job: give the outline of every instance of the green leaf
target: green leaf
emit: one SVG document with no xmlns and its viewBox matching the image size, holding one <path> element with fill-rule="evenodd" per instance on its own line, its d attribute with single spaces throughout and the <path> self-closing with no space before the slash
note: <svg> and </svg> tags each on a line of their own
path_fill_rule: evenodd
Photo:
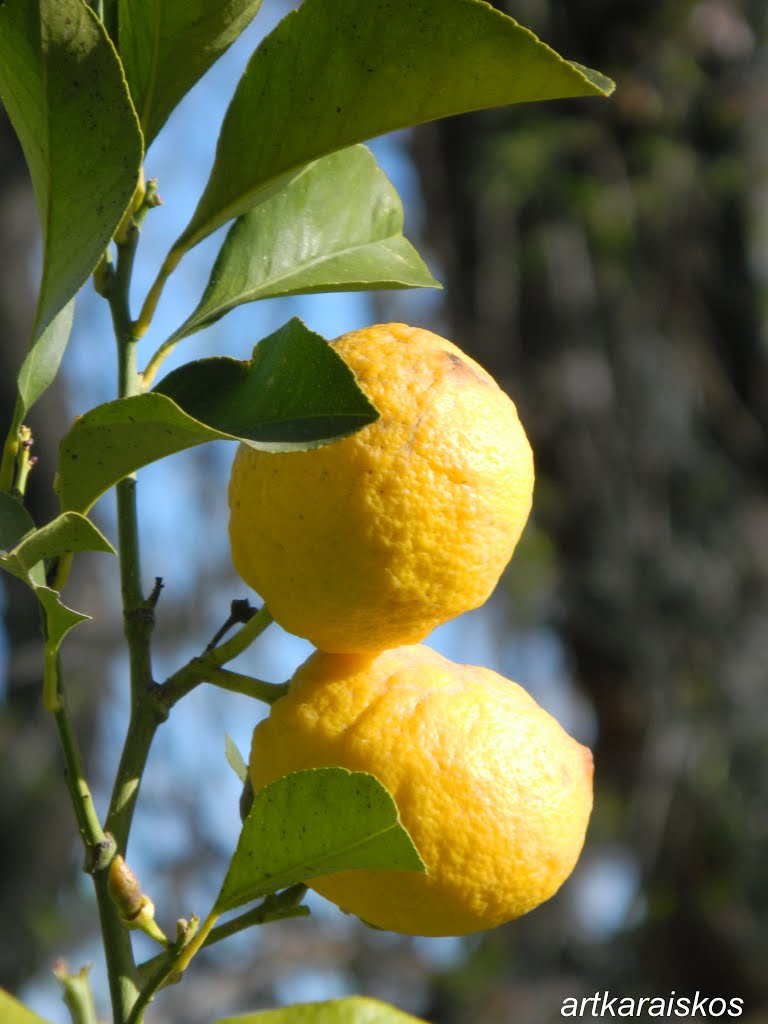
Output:
<svg viewBox="0 0 768 1024">
<path fill-rule="evenodd" d="M 401 200 L 367 148 L 357 146 L 327 156 L 309 165 L 284 188 L 235 222 L 223 244 L 201 303 L 172 338 L 177 340 L 214 322 L 237 305 L 270 297 L 321 292 L 439 286 L 411 244 L 402 236 L 404 218 Z"/>
<path fill-rule="evenodd" d="M 338 768 L 320 768 L 295 772 L 273 782 L 256 793 L 223 885 L 213 909 L 221 913 L 260 897 L 314 877 L 351 869 L 378 868 L 424 871 L 424 866 L 407 833 L 399 822 L 397 808 L 390 794 L 374 776 Z"/>
<path fill-rule="evenodd" d="M 58 371 L 71 331 L 74 315 L 74 298 L 59 312 L 42 332 L 27 353 L 18 375 L 18 389 L 22 407 L 19 415 L 22 419 L 27 412 L 53 381 Z"/>
<path fill-rule="evenodd" d="M 44 611 L 46 646 L 54 654 L 68 631 L 88 616 L 72 609 L 62 603 L 57 592 L 47 586 L 43 560 L 86 550 L 115 553 L 113 547 L 94 525 L 78 513 L 66 512 L 37 530 L 26 512 L 11 496 L 0 494 L 0 567 L 28 584 L 34 592 Z"/>
<path fill-rule="evenodd" d="M 613 87 L 609 79 L 568 62 L 511 19 L 480 0 L 411 0 L 394 8 L 389 0 L 307 0 L 296 10 L 288 14 L 254 52 L 226 113 L 210 178 L 188 226 L 174 245 L 176 255 L 188 250 L 222 224 L 264 200 L 311 160 L 389 131 L 472 110 L 527 101 L 591 95 L 606 95 Z"/>
<path fill-rule="evenodd" d="M 102 404 L 79 418 L 61 442 L 56 487 L 63 509 L 86 512 L 106 489 L 145 465 L 175 453 L 211 440 L 241 440 L 263 450 L 299 450 L 327 443 L 376 419 L 378 414 L 359 389 L 351 371 L 325 340 L 295 319 L 256 346 L 253 361 L 244 362 L 222 357 L 191 362 L 168 375 L 153 392 Z"/>
<path fill-rule="evenodd" d="M 0 1019 L 5 1024 L 49 1024 L 44 1019 L 19 1002 L 3 989 L 0 989 Z"/>
<path fill-rule="evenodd" d="M 66 512 L 42 527 L 26 534 L 7 554 L 0 554 L 0 565 L 21 578 L 35 580 L 33 573 L 42 561 L 85 550 L 98 551 L 116 554 L 115 549 L 94 525 L 83 516 L 75 512 Z"/>
<path fill-rule="evenodd" d="M 36 597 L 44 609 L 46 626 L 45 634 L 46 640 L 46 650 L 54 656 L 66 634 L 79 623 L 90 619 L 90 616 L 76 611 L 63 604 L 57 592 L 47 587 L 33 587 Z"/>
<path fill-rule="evenodd" d="M 301 1004 L 220 1019 L 214 1024 L 425 1024 L 421 1020 L 377 1000 L 360 996 L 352 996 L 347 998 Z"/>
<path fill-rule="evenodd" d="M 166 456 L 210 440 L 232 439 L 186 415 L 174 402 L 162 395 L 150 393 L 116 400 L 96 407 L 77 419 L 62 441 L 59 456 L 59 466 L 55 485 L 63 509 L 86 512 L 101 494 L 111 486 L 141 467 Z"/>
<path fill-rule="evenodd" d="M 43 268 L 33 338 L 41 333 L 90 275 L 103 253 L 134 193 L 142 156 L 141 136 L 117 55 L 100 21 L 82 0 L 6 0 L 0 6 L 0 96 L 19 138 L 31 172 L 43 237 Z"/>
<path fill-rule="evenodd" d="M 316 447 L 357 430 L 378 418 L 378 413 L 360 390 L 351 370 L 324 338 L 309 330 L 299 318 L 294 318 L 256 346 L 250 363 L 223 357 L 205 359 L 186 364 L 168 375 L 155 389 L 171 398 L 188 414 L 218 430 L 246 441 L 255 447 L 273 451 Z"/>
<path fill-rule="evenodd" d="M 119 0 L 119 48 L 129 86 L 148 146 L 157 134 L 172 110 L 215 61 L 225 52 L 252 20 L 260 8 L 262 0 L 228 0 L 224 3 L 212 3 L 206 0 Z"/>
<path fill-rule="evenodd" d="M 27 510 L 19 500 L 7 493 L 0 492 L 0 554 L 4 554 L 12 550 L 25 535 L 35 530 L 35 523 Z"/>
<path fill-rule="evenodd" d="M 241 783 L 245 784 L 248 779 L 248 770 L 241 753 L 237 746 L 228 734 L 225 737 L 225 754 L 227 762 L 239 779 Z"/>
</svg>

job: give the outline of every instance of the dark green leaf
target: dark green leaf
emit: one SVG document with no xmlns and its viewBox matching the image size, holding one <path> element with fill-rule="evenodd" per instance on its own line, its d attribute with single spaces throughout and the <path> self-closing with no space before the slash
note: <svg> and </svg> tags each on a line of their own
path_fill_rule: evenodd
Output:
<svg viewBox="0 0 768 1024">
<path fill-rule="evenodd" d="M 423 871 L 424 865 L 407 833 L 399 822 L 397 808 L 391 796 L 374 776 L 338 768 L 300 770 L 277 780 L 256 793 L 215 907 L 218 912 L 233 909 L 257 898 L 314 877 L 351 869 L 378 868 Z"/>
<path fill-rule="evenodd" d="M 47 1024 L 47 1022 L 15 999 L 8 993 L 4 990 L 0 988 L 0 1019 L 5 1024 Z"/>
<path fill-rule="evenodd" d="M 44 586 L 46 581 L 43 566 L 30 567 L 28 571 L 12 557 L 14 550 L 24 537 L 32 535 L 35 531 L 35 524 L 25 507 L 17 499 L 6 493 L 0 493 L 0 568 L 18 577 L 34 586 Z"/>
<path fill-rule="evenodd" d="M 421 1020 L 377 1000 L 360 996 L 353 996 L 348 998 L 301 1004 L 232 1017 L 217 1021 L 215 1024 L 425 1024 Z"/>
<path fill-rule="evenodd" d="M 22 406 L 20 414 L 22 418 L 53 381 L 58 371 L 71 331 L 74 315 L 74 298 L 58 313 L 36 340 L 26 355 L 18 376 L 18 388 Z"/>
<path fill-rule="evenodd" d="M 119 48 L 129 85 L 148 147 L 175 106 L 207 70 L 239 36 L 259 10 L 262 0 L 227 0 L 220 4 L 208 0 L 119 0 Z"/>
<path fill-rule="evenodd" d="M 315 447 L 355 431 L 375 420 L 378 414 L 356 383 L 353 373 L 324 338 L 309 330 L 299 319 L 295 318 L 255 346 L 252 360 L 248 363 L 222 357 L 201 360 L 184 365 L 167 376 L 155 389 L 171 398 L 188 414 L 220 431 L 247 441 L 257 447 L 275 451 Z"/>
<path fill-rule="evenodd" d="M 96 266 L 133 195 L 142 158 L 141 136 L 118 58 L 100 22 L 83 0 L 5 0 L 0 6 L 0 96 L 18 135 L 30 169 L 43 235 L 43 270 L 33 337 L 37 337 L 72 297 Z"/>
<path fill-rule="evenodd" d="M 152 393 L 117 400 L 101 405 L 79 418 L 62 441 L 56 485 L 63 509 L 86 512 L 104 491 L 136 470 L 169 455 L 211 440 L 241 440 L 263 450 L 301 450 L 329 442 L 377 419 L 377 413 L 359 389 L 351 371 L 326 341 L 295 319 L 256 346 L 252 362 L 242 362 L 222 357 L 192 362 L 169 374 Z"/>
<path fill-rule="evenodd" d="M 357 146 L 327 156 L 309 165 L 284 188 L 236 221 L 225 239 L 201 303 L 174 336 L 174 341 L 208 325 L 237 305 L 270 297 L 319 292 L 439 286 L 413 247 L 402 235 L 404 216 L 399 196 L 365 146 Z"/>
<path fill-rule="evenodd" d="M 25 535 L 35 530 L 35 524 L 31 516 L 21 502 L 14 497 L 6 493 L 0 492 L 0 553 L 5 554 L 14 548 Z"/>
<path fill-rule="evenodd" d="M 309 161 L 383 133 L 470 110 L 533 100 L 607 94 L 613 86 L 606 78 L 569 63 L 510 18 L 480 0 L 413 0 L 395 7 L 387 0 L 308 0 L 287 16 L 256 50 L 238 86 L 223 123 L 212 173 L 193 217 L 173 249 L 178 253 L 186 251 L 222 224 L 267 198 Z"/>
</svg>

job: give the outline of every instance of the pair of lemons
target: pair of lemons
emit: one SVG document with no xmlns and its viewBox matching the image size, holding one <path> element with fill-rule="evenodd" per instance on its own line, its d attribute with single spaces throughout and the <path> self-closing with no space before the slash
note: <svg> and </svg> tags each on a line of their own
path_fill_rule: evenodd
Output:
<svg viewBox="0 0 768 1024">
<path fill-rule="evenodd" d="M 298 768 L 337 766 L 373 773 L 393 795 L 401 818 L 428 868 L 428 874 L 362 869 L 312 880 L 313 889 L 379 928 L 421 935 L 459 935 L 490 928 L 523 914 L 551 896 L 571 872 L 581 850 L 592 803 L 592 758 L 521 687 L 486 669 L 452 663 L 419 642 L 437 625 L 485 602 L 511 556 L 530 513 L 534 477 L 532 453 L 514 405 L 488 373 L 453 344 L 425 330 L 390 323 L 346 334 L 332 343 L 380 414 L 378 421 L 333 444 L 305 452 L 267 453 L 242 445 L 236 455 L 230 483 L 230 537 L 235 569 L 266 601 L 275 619 L 290 631 L 309 639 L 318 649 L 296 673 L 287 693 L 255 729 L 249 765 L 254 790 Z"/>
</svg>

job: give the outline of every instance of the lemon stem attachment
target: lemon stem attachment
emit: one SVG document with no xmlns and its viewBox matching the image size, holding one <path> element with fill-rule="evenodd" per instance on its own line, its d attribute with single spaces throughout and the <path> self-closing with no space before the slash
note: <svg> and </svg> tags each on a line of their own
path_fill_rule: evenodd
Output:
<svg viewBox="0 0 768 1024">
<path fill-rule="evenodd" d="M 144 385 L 146 389 L 150 388 L 156 376 L 159 369 L 164 361 L 173 351 L 176 347 L 180 339 L 173 337 L 169 337 L 158 349 L 151 358 L 142 374 Z"/>
<path fill-rule="evenodd" d="M 149 327 L 166 282 L 168 278 L 178 265 L 186 250 L 173 248 L 169 251 L 147 296 L 134 326 L 133 336 L 137 340 L 144 336 Z M 153 359 L 154 364 L 153 372 L 155 372 L 160 363 Z"/>
<path fill-rule="evenodd" d="M 273 684 L 239 673 L 222 668 L 213 668 L 208 670 L 208 682 L 227 690 L 260 700 L 270 705 L 285 694 L 288 688 L 288 684 Z"/>
</svg>

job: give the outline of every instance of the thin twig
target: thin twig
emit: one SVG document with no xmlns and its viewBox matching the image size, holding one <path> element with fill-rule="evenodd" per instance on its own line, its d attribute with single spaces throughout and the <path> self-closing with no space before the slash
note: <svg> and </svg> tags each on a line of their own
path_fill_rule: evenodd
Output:
<svg viewBox="0 0 768 1024">
<path fill-rule="evenodd" d="M 227 641 L 207 650 L 201 655 L 193 658 L 169 677 L 159 686 L 158 695 L 168 709 L 201 683 L 210 679 L 210 675 L 244 651 L 274 621 L 266 605 L 257 612 Z"/>
<path fill-rule="evenodd" d="M 206 948 L 246 929 L 280 920 L 309 916 L 310 909 L 300 904 L 307 891 L 307 886 L 300 883 L 280 892 L 269 895 L 260 904 L 240 915 L 211 929 L 205 937 L 199 948 Z M 179 949 L 158 955 L 140 966 L 139 971 L 147 980 L 142 991 L 154 984 L 152 995 L 161 987 L 178 971 Z"/>
<path fill-rule="evenodd" d="M 253 607 L 247 599 L 236 599 L 231 602 L 230 614 L 228 618 L 220 628 L 206 647 L 206 651 L 210 651 L 217 646 L 228 632 L 236 625 L 248 622 L 256 613 L 257 609 Z"/>
</svg>

